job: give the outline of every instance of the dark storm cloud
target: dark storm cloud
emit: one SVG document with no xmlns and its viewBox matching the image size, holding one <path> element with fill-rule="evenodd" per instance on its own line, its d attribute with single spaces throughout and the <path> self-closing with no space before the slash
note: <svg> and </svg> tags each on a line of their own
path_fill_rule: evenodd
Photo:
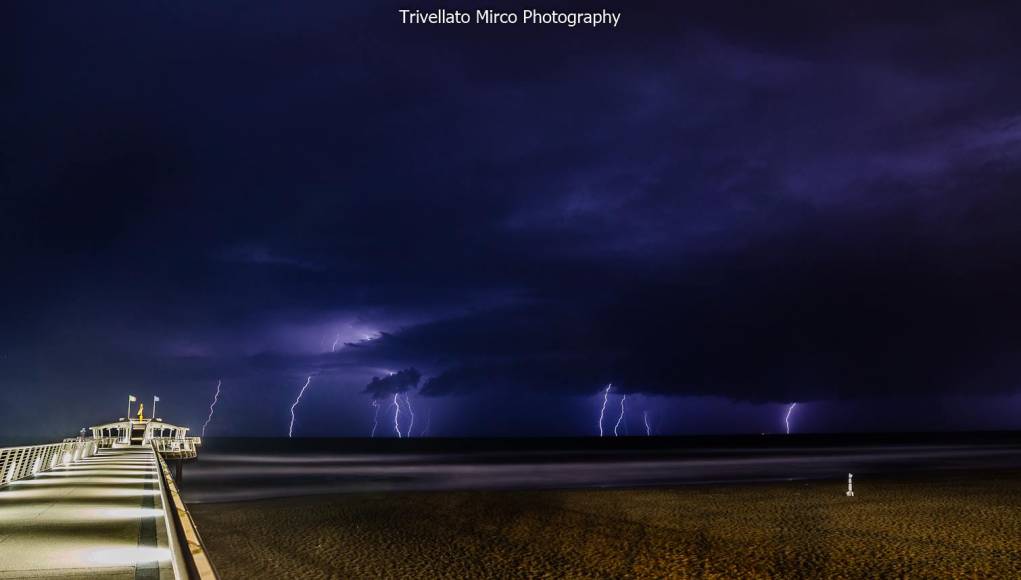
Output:
<svg viewBox="0 0 1021 580">
<path fill-rule="evenodd" d="M 674 394 L 715 394 L 756 401 L 837 398 L 895 393 L 928 396 L 950 391 L 969 393 L 1004 391 L 1016 388 L 1020 364 L 1021 332 L 1015 322 L 1021 313 L 1009 290 L 1017 283 L 1015 250 L 1021 249 L 1021 236 L 1007 228 L 1016 209 L 1007 195 L 963 201 L 959 208 L 930 209 L 938 230 L 919 215 L 895 213 L 818 218 L 801 230 L 695 266 L 656 274 L 615 289 L 612 299 L 588 304 L 564 301 L 430 325 L 405 333 L 401 341 L 382 341 L 369 347 L 405 359 L 412 353 L 433 364 L 437 372 L 422 391 L 434 395 L 513 386 L 544 391 L 592 392 L 610 380 L 622 390 Z M 491 333 L 500 336 L 489 343 L 484 337 Z M 1013 189 L 1016 179 L 1002 185 Z"/>
<path fill-rule="evenodd" d="M 420 372 L 414 368 L 407 368 L 383 377 L 374 377 L 371 381 L 365 388 L 363 392 L 371 395 L 372 399 L 380 399 L 385 398 L 389 395 L 404 393 L 413 390 L 417 388 L 422 376 Z"/>
<path fill-rule="evenodd" d="M 90 388 L 112 396 L 136 384 L 209 386 L 204 376 L 228 375 L 260 392 L 238 415 L 286 406 L 304 376 L 356 392 L 386 368 L 421 368 L 427 395 L 483 390 L 591 393 L 610 380 L 625 390 L 780 401 L 887 393 L 991 392 L 1014 387 L 1021 322 L 1009 290 L 1018 284 L 1021 81 L 1015 73 L 1020 56 L 1013 4 L 911 6 L 725 3 L 694 7 L 663 3 L 627 4 L 620 28 L 611 31 L 518 27 L 401 27 L 394 6 L 254 3 L 241 13 L 227 7 L 140 5 L 117 8 L 19 3 L 3 85 L 16 88 L 2 114 L 3 151 L 0 162 L 0 252 L 7 276 L 0 292 L 0 386 L 45 399 Z"/>
</svg>

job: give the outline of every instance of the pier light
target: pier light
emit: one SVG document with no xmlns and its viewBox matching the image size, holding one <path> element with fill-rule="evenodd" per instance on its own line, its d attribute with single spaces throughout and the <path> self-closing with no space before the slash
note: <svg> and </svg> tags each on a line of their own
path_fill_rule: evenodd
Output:
<svg viewBox="0 0 1021 580">
<path fill-rule="evenodd" d="M 51 487 L 34 487 L 29 483 L 36 480 L 20 480 L 11 483 L 10 489 L 5 489 L 0 495 L 0 504 L 14 504 L 23 500 L 52 500 L 59 497 L 66 497 L 68 492 L 65 486 Z M 156 497 L 160 495 L 160 491 L 156 489 L 139 489 L 114 487 L 108 489 L 92 488 L 76 491 L 75 495 L 80 497 L 85 501 L 94 499 L 105 500 L 120 498 L 133 498 Z M 162 511 L 159 515 L 165 515 Z"/>
<path fill-rule="evenodd" d="M 122 469 L 114 467 L 96 467 L 96 468 L 74 469 L 76 468 L 53 470 L 55 471 L 41 473 L 38 477 L 51 478 L 84 477 L 137 477 L 152 474 L 151 470 L 139 468 L 126 469 Z"/>
<path fill-rule="evenodd" d="M 63 565 L 69 567 L 86 569 L 96 567 L 133 566 L 143 563 L 169 561 L 172 556 L 168 548 L 144 547 L 126 544 L 122 545 L 114 544 L 66 551 L 55 558 Z"/>
<path fill-rule="evenodd" d="M 159 484 L 159 480 L 152 478 L 126 477 L 100 476 L 89 475 L 82 481 L 91 485 L 140 485 L 149 484 L 154 486 Z M 10 482 L 11 488 L 24 486 L 33 487 L 37 486 L 44 487 L 58 485 L 66 485 L 62 480 L 52 478 L 22 479 Z"/>
<path fill-rule="evenodd" d="M 164 510 L 157 508 L 112 508 L 90 509 L 83 519 L 94 520 L 136 520 L 142 518 L 155 518 L 164 516 Z"/>
</svg>

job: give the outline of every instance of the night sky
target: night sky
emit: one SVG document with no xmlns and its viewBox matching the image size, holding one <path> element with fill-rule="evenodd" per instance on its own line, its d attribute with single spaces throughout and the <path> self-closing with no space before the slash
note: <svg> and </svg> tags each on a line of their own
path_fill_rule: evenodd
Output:
<svg viewBox="0 0 1021 580">
<path fill-rule="evenodd" d="M 123 414 L 129 392 L 147 404 L 156 393 L 163 418 L 200 428 L 218 380 L 224 387 L 209 435 L 287 435 L 290 405 L 309 375 L 311 384 L 297 411 L 296 436 L 368 436 L 376 409 L 393 424 L 392 393 L 410 391 L 418 435 L 427 424 L 431 435 L 591 435 L 609 382 L 609 413 L 615 418 L 627 393 L 626 432 L 644 434 L 643 411 L 658 434 L 782 431 L 786 404 L 800 402 L 791 421 L 797 432 L 1021 428 L 1021 45 L 1017 3 L 728 3 L 631 2 L 573 8 L 622 10 L 620 27 L 400 25 L 396 4 L 380 2 L 29 2 L 5 4 L 0 96 L 0 436 L 61 437 Z"/>
</svg>

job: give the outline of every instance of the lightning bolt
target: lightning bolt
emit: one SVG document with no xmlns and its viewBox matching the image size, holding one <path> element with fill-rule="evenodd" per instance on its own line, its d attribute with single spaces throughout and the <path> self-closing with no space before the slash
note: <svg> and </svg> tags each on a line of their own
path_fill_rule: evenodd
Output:
<svg viewBox="0 0 1021 580">
<path fill-rule="evenodd" d="M 379 403 L 377 400 L 373 400 L 371 404 L 375 408 L 374 415 L 374 421 L 370 437 L 374 438 L 378 426 L 379 408 Z"/>
<path fill-rule="evenodd" d="M 308 376 L 306 382 L 301 389 L 297 397 L 292 405 L 290 409 L 291 416 L 291 420 L 289 428 L 289 432 L 288 436 L 289 438 L 293 436 L 293 430 L 295 418 L 295 409 L 299 403 L 304 393 L 310 384 L 311 376 Z"/>
<path fill-rule="evenodd" d="M 406 391 L 405 396 L 405 401 L 408 407 L 408 410 L 411 416 L 410 422 L 407 428 L 407 433 L 410 438 L 411 436 L 414 423 L 415 419 L 415 415 L 410 401 L 408 393 Z"/>
<path fill-rule="evenodd" d="M 786 432 L 789 436 L 790 432 L 790 425 L 789 420 L 792 412 L 797 405 L 797 401 L 790 404 L 785 417 Z"/>
<path fill-rule="evenodd" d="M 608 393 L 612 387 L 612 383 L 609 383 L 604 391 L 604 397 L 602 407 L 600 412 L 599 421 L 599 429 L 600 437 L 603 437 L 604 434 L 603 429 L 603 422 L 606 408 L 608 400 Z"/>
<path fill-rule="evenodd" d="M 206 429 L 208 425 L 213 417 L 214 413 L 214 408 L 218 400 L 221 390 L 222 379 L 218 381 L 214 398 L 209 408 L 209 414 L 206 421 L 202 427 L 201 435 L 205 436 Z"/>
<path fill-rule="evenodd" d="M 395 409 L 394 420 L 394 425 L 395 431 L 399 439 L 403 437 L 399 427 L 399 423 L 398 420 L 400 411 L 399 406 L 398 399 L 398 395 L 396 392 L 394 395 L 393 404 Z"/>
<path fill-rule="evenodd" d="M 335 339 L 332 344 L 331 348 L 331 352 L 335 352 L 336 347 L 341 337 L 339 333 L 338 333 Z"/>
<path fill-rule="evenodd" d="M 620 408 L 621 406 L 620 414 L 614 428 L 614 436 L 618 436 L 618 429 L 624 417 L 625 412 L 625 408 L 626 394 L 624 394 L 621 399 Z"/>
<path fill-rule="evenodd" d="M 643 418 L 647 436 L 651 436 L 651 428 L 648 419 L 648 413 L 647 411 L 643 411 Z"/>
</svg>

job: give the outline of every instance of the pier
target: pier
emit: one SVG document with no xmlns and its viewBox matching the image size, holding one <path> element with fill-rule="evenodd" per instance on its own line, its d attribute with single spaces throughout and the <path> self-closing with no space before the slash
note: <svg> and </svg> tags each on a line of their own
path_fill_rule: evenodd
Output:
<svg viewBox="0 0 1021 580">
<path fill-rule="evenodd" d="M 196 458 L 202 439 L 186 436 L 187 429 L 140 416 L 136 419 L 125 419 L 91 428 L 92 436 L 67 439 L 60 443 L 0 449 L 0 579 L 25 578 L 189 579 L 208 580 L 217 578 L 194 524 L 177 490 L 185 461 Z"/>
</svg>

